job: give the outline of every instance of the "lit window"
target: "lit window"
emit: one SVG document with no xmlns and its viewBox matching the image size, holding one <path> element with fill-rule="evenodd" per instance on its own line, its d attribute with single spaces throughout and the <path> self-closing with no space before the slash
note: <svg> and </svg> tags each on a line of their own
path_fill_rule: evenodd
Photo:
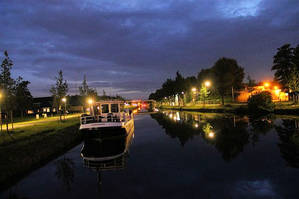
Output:
<svg viewBox="0 0 299 199">
<path fill-rule="evenodd" d="M 102 113 L 109 113 L 109 108 L 108 104 L 102 104 Z"/>
<path fill-rule="evenodd" d="M 118 104 L 111 104 L 111 112 L 114 113 L 118 113 L 119 112 L 118 108 Z"/>
</svg>

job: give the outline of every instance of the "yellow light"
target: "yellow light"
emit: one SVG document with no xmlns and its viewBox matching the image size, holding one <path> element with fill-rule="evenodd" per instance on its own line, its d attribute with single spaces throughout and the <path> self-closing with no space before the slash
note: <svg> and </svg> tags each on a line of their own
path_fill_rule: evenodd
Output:
<svg viewBox="0 0 299 199">
<path fill-rule="evenodd" d="M 274 86 L 274 89 L 277 90 L 279 88 L 276 86 Z"/>
<path fill-rule="evenodd" d="M 190 90 L 192 90 L 192 92 L 196 92 L 198 90 L 194 87 Z"/>
<path fill-rule="evenodd" d="M 214 132 L 210 132 L 209 134 L 208 132 L 208 136 L 211 138 L 214 138 L 215 134 Z"/>
<path fill-rule="evenodd" d="M 205 81 L 205 83 L 204 83 L 206 87 L 210 87 L 211 86 L 211 82 L 209 81 Z"/>
<path fill-rule="evenodd" d="M 91 98 L 87 100 L 87 101 L 89 105 L 93 104 L 93 100 Z"/>
<path fill-rule="evenodd" d="M 200 127 L 199 126 L 197 123 L 193 126 L 196 128 Z"/>
<path fill-rule="evenodd" d="M 276 89 L 278 90 L 275 90 L 276 95 L 279 95 L 280 91 L 280 89 Z"/>
<path fill-rule="evenodd" d="M 62 102 L 64 102 L 64 103 L 68 100 L 65 98 L 66 97 L 62 98 Z"/>
<path fill-rule="evenodd" d="M 269 87 L 270 85 L 270 83 L 266 82 L 264 84 L 265 87 Z"/>
<path fill-rule="evenodd" d="M 288 96 L 288 93 L 285 93 L 286 96 Z"/>
</svg>

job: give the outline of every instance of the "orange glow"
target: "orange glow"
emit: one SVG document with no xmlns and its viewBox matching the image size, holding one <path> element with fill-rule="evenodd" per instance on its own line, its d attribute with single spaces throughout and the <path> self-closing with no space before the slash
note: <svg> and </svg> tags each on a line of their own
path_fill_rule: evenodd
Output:
<svg viewBox="0 0 299 199">
<path fill-rule="evenodd" d="M 265 87 L 269 87 L 270 85 L 270 83 L 269 82 L 265 82 L 264 85 Z"/>
<path fill-rule="evenodd" d="M 249 97 L 252 95 L 256 94 L 263 91 L 267 91 L 271 93 L 272 99 L 272 101 L 288 101 L 288 93 L 282 92 L 282 90 L 277 86 L 270 87 L 270 84 L 266 82 L 263 86 L 261 86 L 251 87 L 248 91 L 248 89 L 240 91 L 238 98 L 237 96 L 237 101 L 240 102 L 247 102 Z M 266 87 L 267 85 L 267 89 Z"/>
</svg>

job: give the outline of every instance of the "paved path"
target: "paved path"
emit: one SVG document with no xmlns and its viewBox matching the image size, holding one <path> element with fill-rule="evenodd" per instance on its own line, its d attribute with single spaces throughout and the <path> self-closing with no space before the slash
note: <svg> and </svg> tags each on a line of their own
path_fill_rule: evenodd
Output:
<svg viewBox="0 0 299 199">
<path fill-rule="evenodd" d="M 30 121 L 20 122 L 14 123 L 13 126 L 14 128 L 18 128 L 32 126 L 37 124 L 44 123 L 52 121 L 58 121 L 60 117 L 59 116 L 55 116 L 53 117 L 43 118 L 39 119 L 35 119 Z M 66 118 L 67 119 L 73 118 L 77 117 L 79 121 L 80 114 L 69 114 L 71 115 L 67 115 Z M 6 125 L 4 123 L 2 126 L 3 131 L 4 130 L 6 129 Z M 13 128 L 12 127 L 10 123 L 9 125 L 9 129 Z M 63 119 L 64 119 L 63 115 L 62 118 Z"/>
</svg>

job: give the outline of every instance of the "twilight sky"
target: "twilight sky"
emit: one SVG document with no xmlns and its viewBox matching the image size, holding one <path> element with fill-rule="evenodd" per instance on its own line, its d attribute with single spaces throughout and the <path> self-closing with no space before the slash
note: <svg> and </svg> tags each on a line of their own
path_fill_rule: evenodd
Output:
<svg viewBox="0 0 299 199">
<path fill-rule="evenodd" d="M 255 79 L 260 80 L 272 78 L 271 65 L 273 56 L 277 48 L 286 43 L 299 44 L 299 0 L 39 0 L 0 0 L 0 41 L 1 61 L 3 57 L 3 51 L 7 50 L 14 62 L 13 73 L 15 77 L 20 75 L 31 82 L 30 88 L 33 96 L 45 96 L 50 95 L 48 91 L 59 69 L 63 70 L 65 77 L 70 84 L 70 91 L 73 95 L 78 92 L 77 88 L 86 73 L 89 84 L 101 94 L 103 89 L 109 94 L 118 94 L 131 98 L 147 98 L 148 94 L 158 88 L 166 78 L 173 77 L 178 69 L 184 76 L 195 75 L 203 68 L 211 67 L 218 58 L 223 56 L 235 58 L 245 71 Z"/>
</svg>

